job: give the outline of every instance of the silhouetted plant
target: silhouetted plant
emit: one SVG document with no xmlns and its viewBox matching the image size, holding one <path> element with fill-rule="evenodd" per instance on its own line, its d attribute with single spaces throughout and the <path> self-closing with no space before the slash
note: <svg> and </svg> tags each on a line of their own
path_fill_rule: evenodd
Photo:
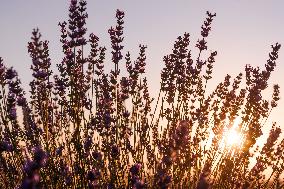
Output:
<svg viewBox="0 0 284 189">
<path fill-rule="evenodd" d="M 280 44 L 273 45 L 264 70 L 247 65 L 244 73 L 232 79 L 228 74 L 211 94 L 206 89 L 207 83 L 212 77 L 217 51 L 208 51 L 207 40 L 215 14 L 209 12 L 201 28 L 201 37 L 194 46 L 199 50 L 196 59 L 189 49 L 190 36 L 187 32 L 178 37 L 170 54 L 163 57 L 165 65 L 161 73 L 160 91 L 157 99 L 152 98 L 148 90 L 148 82 L 145 76 L 146 54 L 147 46 L 139 45 L 140 50 L 137 59 L 133 60 L 128 52 L 124 53 L 124 12 L 117 10 L 116 14 L 117 24 L 108 30 L 111 41 L 111 59 L 114 65 L 108 74 L 105 70 L 105 65 L 107 49 L 99 44 L 99 39 L 93 32 L 87 37 L 86 20 L 88 16 L 86 12 L 86 1 L 71 0 L 68 21 L 60 22 L 62 47 L 64 56 L 61 62 L 57 64 L 58 75 L 54 74 L 50 67 L 52 62 L 49 56 L 48 41 L 43 41 L 38 29 L 34 30 L 28 46 L 28 51 L 32 60 L 31 66 L 33 79 L 30 83 L 30 95 L 27 99 L 16 71 L 5 66 L 0 58 L 0 188 L 188 188 L 279 188 L 283 187 L 282 175 L 284 167 L 284 139 L 279 140 L 281 129 L 273 124 L 266 142 L 262 148 L 257 141 L 263 135 L 262 131 L 271 112 L 277 105 L 279 98 L 279 86 L 274 84 L 272 97 L 269 101 L 262 98 L 262 93 L 268 86 L 268 81 L 275 68 Z M 238 143 L 231 143 L 228 138 L 231 132 L 239 133 Z M 127 75 L 120 74 L 124 65 Z"/>
</svg>

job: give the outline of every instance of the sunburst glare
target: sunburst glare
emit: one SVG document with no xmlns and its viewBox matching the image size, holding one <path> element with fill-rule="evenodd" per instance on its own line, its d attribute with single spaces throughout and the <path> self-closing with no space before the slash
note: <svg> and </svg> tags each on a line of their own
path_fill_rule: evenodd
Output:
<svg viewBox="0 0 284 189">
<path fill-rule="evenodd" d="M 228 124 L 228 126 L 224 128 L 223 135 L 222 146 L 231 147 L 240 147 L 242 144 L 244 140 L 244 136 L 242 134 L 238 129 L 241 121 L 241 118 L 239 117 L 235 119 L 232 126 L 231 127 L 229 121 L 227 122 Z"/>
<path fill-rule="evenodd" d="M 242 138 L 240 133 L 234 129 L 231 129 L 229 130 L 224 133 L 225 143 L 229 146 L 240 145 L 242 141 Z"/>
</svg>

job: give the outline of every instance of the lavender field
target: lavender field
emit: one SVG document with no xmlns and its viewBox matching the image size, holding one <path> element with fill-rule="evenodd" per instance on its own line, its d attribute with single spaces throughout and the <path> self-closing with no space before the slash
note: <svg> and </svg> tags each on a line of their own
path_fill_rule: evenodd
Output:
<svg viewBox="0 0 284 189">
<path fill-rule="evenodd" d="M 277 122 L 270 123 L 268 119 L 278 105 L 280 98 L 280 88 L 277 84 L 271 85 L 270 80 L 275 70 L 281 46 L 278 42 L 271 45 L 271 50 L 267 54 L 267 61 L 260 68 L 247 64 L 241 73 L 235 73 L 237 76 L 226 75 L 222 82 L 209 87 L 209 81 L 216 76 L 214 68 L 218 55 L 217 51 L 211 49 L 208 40 L 211 36 L 217 14 L 209 11 L 205 12 L 198 41 L 193 41 L 189 33 L 182 33 L 173 43 L 170 53 L 163 56 L 163 70 L 155 70 L 160 76 L 159 86 L 156 88 L 157 96 L 150 93 L 148 84 L 155 81 L 148 79 L 146 65 L 149 61 L 147 55 L 148 46 L 140 43 L 138 56 L 125 47 L 127 35 L 124 30 L 128 13 L 118 9 L 114 13 L 115 23 L 108 31 L 110 39 L 110 49 L 105 46 L 97 34 L 87 30 L 86 21 L 88 17 L 86 0 L 70 0 L 69 10 L 65 10 L 68 20 L 58 23 L 63 56 L 59 62 L 51 61 L 49 42 L 42 37 L 40 30 L 36 28 L 32 31 L 30 41 L 27 46 L 31 62 L 29 66 L 32 72 L 32 78 L 26 91 L 23 87 L 16 67 L 9 67 L 4 58 L 0 58 L 0 188 L 38 189 L 43 188 L 104 188 L 108 189 L 125 188 L 141 189 L 146 188 L 162 189 L 173 188 L 214 189 L 284 188 L 283 176 L 284 166 L 284 140 L 281 128 Z M 270 97 L 265 100 L 263 93 L 270 88 Z M 111 69 L 107 69 L 105 65 L 111 65 Z M 268 136 L 263 135 L 268 128 Z M 263 141 L 263 145 L 258 144 L 259 140 Z"/>
</svg>

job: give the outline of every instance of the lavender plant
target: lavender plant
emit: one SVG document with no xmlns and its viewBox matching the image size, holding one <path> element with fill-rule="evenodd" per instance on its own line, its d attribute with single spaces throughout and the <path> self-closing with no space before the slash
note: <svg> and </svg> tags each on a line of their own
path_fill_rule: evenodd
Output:
<svg viewBox="0 0 284 189">
<path fill-rule="evenodd" d="M 273 45 L 264 69 L 247 65 L 244 72 L 233 78 L 229 75 L 211 93 L 205 88 L 213 75 L 213 69 L 217 52 L 213 51 L 208 52 L 207 40 L 215 14 L 209 12 L 201 28 L 201 36 L 195 45 L 198 51 L 196 58 L 190 49 L 190 36 L 187 32 L 178 37 L 174 44 L 172 52 L 163 58 L 165 66 L 162 70 L 159 94 L 157 100 L 150 96 L 145 72 L 147 46 L 140 44 L 138 57 L 134 59 L 124 49 L 124 11 L 116 10 L 116 25 L 108 30 L 111 41 L 111 60 L 114 66 L 107 74 L 105 67 L 107 49 L 99 44 L 99 38 L 93 33 L 87 36 L 86 20 L 88 16 L 86 12 L 86 1 L 71 0 L 69 10 L 69 20 L 60 23 L 62 49 L 64 56 L 61 62 L 57 64 L 58 74 L 54 74 L 50 67 L 52 62 L 49 56 L 48 41 L 42 39 L 39 29 L 34 30 L 27 49 L 32 61 L 31 67 L 33 79 L 30 83 L 29 99 L 22 88 L 17 72 L 12 68 L 4 66 L 2 57 L 0 62 L 0 188 L 163 188 L 195 188 L 199 189 L 212 188 L 283 188 L 284 153 L 283 155 L 284 141 L 280 136 L 282 130 L 274 123 L 263 147 L 256 141 L 263 136 L 263 129 L 273 108 L 277 107 L 279 96 L 279 85 L 274 85 L 271 99 L 265 100 L 261 95 L 268 86 L 268 81 L 276 66 L 276 62 L 281 45 L 277 43 Z M 232 130 L 239 134 L 238 143 L 230 143 L 226 138 Z M 121 69 L 126 69 L 126 75 L 122 74 Z"/>
</svg>

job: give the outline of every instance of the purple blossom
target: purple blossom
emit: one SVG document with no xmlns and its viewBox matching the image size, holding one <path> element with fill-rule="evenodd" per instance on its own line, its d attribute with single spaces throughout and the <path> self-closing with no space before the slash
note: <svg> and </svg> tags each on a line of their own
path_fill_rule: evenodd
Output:
<svg viewBox="0 0 284 189">
<path fill-rule="evenodd" d="M 93 158 L 98 161 L 101 161 L 102 159 L 102 153 L 96 151 L 92 153 Z"/>
<path fill-rule="evenodd" d="M 111 156 L 116 159 L 117 158 L 118 158 L 120 154 L 120 150 L 118 146 L 114 145 L 111 147 Z"/>
<path fill-rule="evenodd" d="M 5 79 L 11 80 L 17 76 L 17 72 L 11 67 L 12 68 L 7 69 L 5 77 Z"/>
<path fill-rule="evenodd" d="M 47 72 L 43 70 L 40 70 L 34 73 L 33 74 L 34 77 L 38 79 L 44 80 L 48 75 L 48 73 Z"/>
<path fill-rule="evenodd" d="M 170 184 L 172 181 L 172 177 L 168 175 L 166 175 L 162 177 L 158 183 L 158 185 L 161 189 L 165 189 L 169 188 Z"/>
<path fill-rule="evenodd" d="M 142 167 L 143 166 L 139 163 L 137 163 L 133 165 L 130 169 L 130 173 L 133 175 L 137 175 L 141 169 Z"/>
<path fill-rule="evenodd" d="M 77 4 L 77 0 L 71 0 L 71 5 L 76 6 Z"/>
<path fill-rule="evenodd" d="M 21 96 L 20 95 L 17 99 L 17 105 L 20 106 L 24 106 L 26 103 L 27 102 L 25 97 Z"/>
<path fill-rule="evenodd" d="M 32 177 L 33 174 L 38 170 L 39 170 L 40 166 L 36 163 L 33 161 L 27 160 L 25 164 L 24 165 L 23 169 L 27 175 L 28 177 Z"/>
<path fill-rule="evenodd" d="M 98 179 L 101 175 L 100 171 L 96 170 L 89 170 L 86 177 L 89 181 L 94 181 Z"/>
<path fill-rule="evenodd" d="M 6 141 L 2 141 L 1 143 L 0 141 L 0 155 L 2 151 L 3 152 L 12 152 L 13 151 L 13 147 L 12 144 L 11 144 Z"/>
<path fill-rule="evenodd" d="M 89 151 L 91 146 L 92 146 L 92 144 L 93 142 L 91 137 L 87 137 L 87 138 L 84 144 L 84 149 L 87 151 Z"/>
<path fill-rule="evenodd" d="M 44 150 L 43 151 L 41 147 L 36 147 L 33 149 L 34 153 L 34 157 L 33 155 L 34 162 L 38 164 L 41 168 L 42 167 L 46 165 L 48 156 L 46 152 Z"/>
<path fill-rule="evenodd" d="M 16 120 L 17 116 L 16 107 L 15 106 L 11 107 L 11 109 L 9 111 L 9 118 L 13 120 Z"/>
<path fill-rule="evenodd" d="M 127 111 L 126 110 L 123 114 L 123 117 L 128 118 L 130 115 L 131 114 Z"/>
<path fill-rule="evenodd" d="M 57 156 L 61 156 L 62 154 L 62 152 L 64 148 L 65 147 L 61 146 L 57 148 L 55 152 L 56 157 Z"/>
</svg>

